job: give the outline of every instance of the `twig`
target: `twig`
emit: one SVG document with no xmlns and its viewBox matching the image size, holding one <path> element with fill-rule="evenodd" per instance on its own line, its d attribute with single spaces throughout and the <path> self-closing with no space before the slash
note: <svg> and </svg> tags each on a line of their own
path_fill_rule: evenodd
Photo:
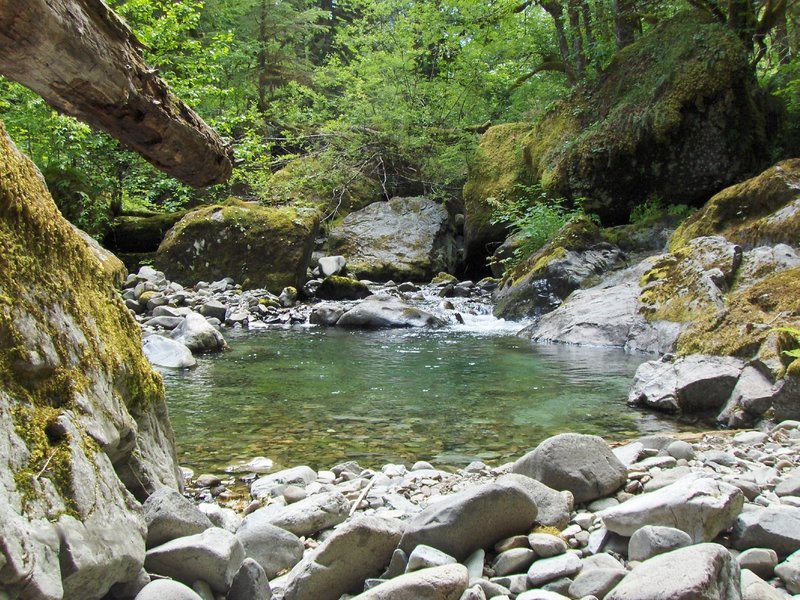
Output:
<svg viewBox="0 0 800 600">
<path fill-rule="evenodd" d="M 348 516 L 352 517 L 364 499 L 375 482 L 376 478 L 377 477 L 373 477 L 368 484 L 361 493 L 352 507 Z"/>
<path fill-rule="evenodd" d="M 40 470 L 39 471 L 35 476 L 33 479 L 38 480 L 44 472 L 52 459 L 58 450 L 58 448 L 51 453 Z"/>
</svg>

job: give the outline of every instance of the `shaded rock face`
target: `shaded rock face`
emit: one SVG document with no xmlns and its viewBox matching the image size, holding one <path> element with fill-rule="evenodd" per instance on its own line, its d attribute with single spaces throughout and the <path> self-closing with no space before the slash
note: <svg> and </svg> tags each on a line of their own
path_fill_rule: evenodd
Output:
<svg viewBox="0 0 800 600">
<path fill-rule="evenodd" d="M 757 101 L 741 101 L 758 97 L 743 46 L 729 29 L 694 10 L 669 19 L 620 52 L 596 83 L 575 91 L 546 114 L 525 140 L 526 161 L 533 176 L 549 193 L 572 198 L 587 197 L 586 210 L 599 214 L 605 222 L 625 222 L 633 205 L 654 194 L 673 203 L 696 203 L 760 167 L 768 157 L 763 112 Z"/>
<path fill-rule="evenodd" d="M 272 208 L 233 199 L 222 205 L 205 207 L 189 213 L 170 230 L 158 249 L 156 265 L 169 279 L 189 284 L 202 280 L 216 280 L 230 276 L 247 288 L 262 287 L 271 290 L 279 290 L 287 286 L 301 287 L 309 264 L 319 218 L 315 210 L 305 211 L 289 207 Z"/>
<path fill-rule="evenodd" d="M 332 230 L 329 239 L 332 251 L 346 258 L 349 271 L 360 277 L 379 281 L 392 279 L 415 281 L 427 281 L 440 272 L 451 272 L 455 269 L 457 261 L 456 245 L 449 215 L 445 207 L 424 197 L 404 198 L 397 197 L 385 202 L 377 202 L 347 216 L 340 225 Z"/>
<path fill-rule="evenodd" d="M 181 219 L 185 216 L 186 210 L 174 213 L 156 214 L 148 216 L 121 216 L 114 219 L 110 229 L 104 240 L 104 244 L 115 251 L 125 253 L 145 253 L 156 252 L 159 246 L 170 229 Z"/>
<path fill-rule="evenodd" d="M 506 237 L 507 229 L 503 223 L 492 223 L 493 203 L 517 198 L 521 192 L 519 185 L 531 184 L 530 177 L 523 158 L 523 140 L 531 129 L 531 123 L 510 123 L 490 127 L 482 137 L 476 152 L 469 165 L 468 178 L 463 190 L 465 217 L 464 235 L 465 239 L 465 261 L 472 263 L 481 262 L 495 250 Z"/>
<path fill-rule="evenodd" d="M 142 354 L 140 329 L 115 293 L 102 265 L 59 213 L 34 165 L 17 152 L 0 125 L 0 299 L 0 572 L 0 587 L 12 597 L 59 598 L 100 598 L 117 582 L 137 579 L 144 559 L 145 521 L 138 501 L 161 485 L 179 488 L 173 435 L 167 415 L 162 382 Z"/>
</svg>

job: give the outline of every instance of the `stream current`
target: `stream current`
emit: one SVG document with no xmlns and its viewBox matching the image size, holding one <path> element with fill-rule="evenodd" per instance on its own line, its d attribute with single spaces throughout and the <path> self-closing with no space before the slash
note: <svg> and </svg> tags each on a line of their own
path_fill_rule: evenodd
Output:
<svg viewBox="0 0 800 600">
<path fill-rule="evenodd" d="M 262 455 L 275 461 L 277 468 L 306 464 L 320 470 L 346 460 L 355 460 L 365 467 L 377 467 L 390 462 L 431 461 L 436 467 L 461 467 L 476 459 L 495 465 L 517 458 L 547 437 L 566 431 L 597 434 L 613 441 L 653 432 L 675 431 L 679 424 L 626 406 L 625 399 L 637 366 L 651 356 L 629 354 L 617 349 L 535 344 L 514 335 L 523 325 L 492 318 L 490 305 L 466 300 L 453 300 L 464 322 L 458 323 L 453 312 L 438 308 L 439 298 L 421 296 L 415 304 L 448 319 L 452 325 L 441 329 L 350 330 L 303 326 L 225 331 L 231 349 L 225 353 L 200 357 L 193 371 L 164 371 L 168 403 L 178 443 L 180 463 L 199 472 L 220 472 L 228 465 Z"/>
</svg>

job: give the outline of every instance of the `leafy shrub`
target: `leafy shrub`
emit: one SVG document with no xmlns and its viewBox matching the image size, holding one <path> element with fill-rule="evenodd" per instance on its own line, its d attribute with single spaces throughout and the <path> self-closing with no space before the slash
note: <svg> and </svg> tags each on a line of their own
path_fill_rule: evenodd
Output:
<svg viewBox="0 0 800 600">
<path fill-rule="evenodd" d="M 110 209 L 108 197 L 100 192 L 85 174 L 77 169 L 62 165 L 49 165 L 43 172 L 46 182 L 56 204 L 63 216 L 72 223 L 98 240 L 102 239 L 106 232 L 110 222 Z"/>
<path fill-rule="evenodd" d="M 629 218 L 630 224 L 640 224 L 652 222 L 660 219 L 666 216 L 670 216 L 682 219 L 693 213 L 695 209 L 684 204 L 671 204 L 665 206 L 660 198 L 654 196 L 647 199 L 644 203 L 636 205 L 631 211 Z"/>
</svg>

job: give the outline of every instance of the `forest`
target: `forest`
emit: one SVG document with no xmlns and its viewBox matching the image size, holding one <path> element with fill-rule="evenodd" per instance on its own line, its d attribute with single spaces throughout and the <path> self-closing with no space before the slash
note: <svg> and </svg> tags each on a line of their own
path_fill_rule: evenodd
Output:
<svg viewBox="0 0 800 600">
<path fill-rule="evenodd" d="M 311 187 L 340 197 L 364 175 L 379 182 L 385 196 L 423 194 L 439 200 L 458 200 L 480 136 L 491 125 L 521 121 L 536 122 L 551 105 L 574 90 L 601 79 L 620 51 L 661 22 L 685 10 L 699 10 L 733 30 L 742 43 L 759 86 L 781 102 L 788 123 L 800 119 L 800 9 L 797 0 L 539 0 L 433 0 L 419 3 L 412 0 L 109 0 L 109 5 L 125 19 L 145 48 L 145 58 L 170 86 L 233 146 L 237 163 L 229 184 L 196 191 L 160 173 L 116 141 L 71 118 L 59 115 L 32 91 L 0 78 L 0 112 L 11 136 L 40 168 L 62 212 L 76 224 L 101 239 L 113 217 L 122 213 L 169 212 L 234 195 L 267 203 L 304 202 L 282 188 L 274 174 L 292 163 L 297 174 L 313 181 Z M 335 209 L 324 217 L 335 218 Z"/>
</svg>

